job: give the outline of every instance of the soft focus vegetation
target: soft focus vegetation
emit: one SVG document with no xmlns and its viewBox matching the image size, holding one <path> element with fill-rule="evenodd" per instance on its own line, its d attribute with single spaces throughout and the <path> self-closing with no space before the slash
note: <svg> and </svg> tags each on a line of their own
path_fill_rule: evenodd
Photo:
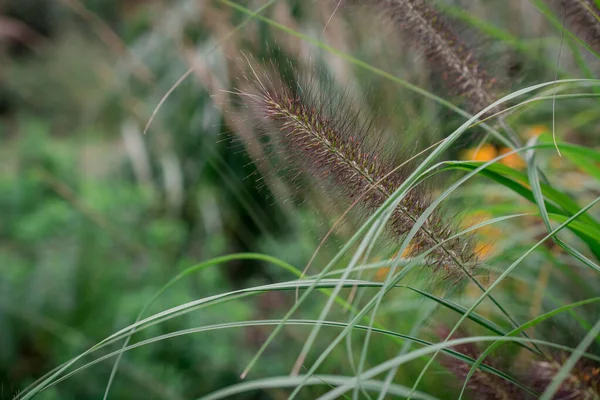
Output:
<svg viewBox="0 0 600 400">
<path fill-rule="evenodd" d="M 243 399 L 390 398 L 452 399 L 462 397 L 477 399 L 511 398 L 600 399 L 600 210 L 600 92 L 600 2 L 593 0 L 428 0 L 476 60 L 481 87 L 465 82 L 408 17 L 395 18 L 401 7 L 386 9 L 394 1 L 280 0 L 6 0 L 0 6 L 0 398 L 83 399 L 185 399 L 226 397 Z M 396 166 L 415 156 L 391 192 L 371 203 L 360 196 L 361 185 L 334 179 L 326 161 L 313 162 L 298 141 L 291 150 L 264 119 L 282 117 L 272 112 L 265 118 L 244 99 L 258 78 L 275 74 L 333 104 L 347 123 L 350 138 Z M 433 203 L 453 234 L 470 230 L 468 274 L 444 273 L 448 262 L 432 263 L 424 253 L 433 245 L 418 236 L 426 217 L 396 230 L 393 214 L 412 184 L 424 188 L 417 218 Z M 359 114 L 375 119 L 374 134 L 356 129 Z M 309 116 L 326 108 L 318 102 L 305 109 Z M 479 367 L 472 365 L 488 347 L 490 355 Z M 383 227 L 391 214 L 392 233 Z"/>
</svg>

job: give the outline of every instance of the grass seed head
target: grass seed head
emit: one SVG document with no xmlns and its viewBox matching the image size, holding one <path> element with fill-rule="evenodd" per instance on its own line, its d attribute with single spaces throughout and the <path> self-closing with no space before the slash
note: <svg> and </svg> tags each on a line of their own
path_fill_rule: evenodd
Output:
<svg viewBox="0 0 600 400">
<path fill-rule="evenodd" d="M 526 399 L 528 395 L 524 391 L 503 378 L 481 370 L 477 369 L 470 379 L 467 386 L 472 394 L 474 399 L 490 400 Z M 459 360 L 453 357 L 446 356 L 441 359 L 442 365 L 456 376 L 460 384 L 464 382 L 471 368 L 471 364 Z M 453 346 L 452 349 L 475 360 L 481 355 L 481 352 L 475 343 L 465 343 L 459 345 Z M 436 329 L 436 333 L 439 338 L 445 339 L 450 332 L 447 326 L 441 326 Z M 498 369 L 500 363 L 494 357 L 488 356 L 484 362 L 485 365 Z M 457 333 L 451 338 L 454 339 L 465 337 L 461 333 Z"/>
<path fill-rule="evenodd" d="M 574 33 L 591 47 L 595 51 L 600 53 L 600 9 L 594 0 L 551 0 L 560 19 L 564 19 L 567 25 Z"/>
<path fill-rule="evenodd" d="M 373 120 L 364 116 L 359 105 L 352 103 L 349 94 L 337 95 L 332 87 L 320 88 L 315 78 L 285 81 L 272 64 L 268 72 L 258 73 L 258 68 L 250 66 L 252 71 L 247 77 L 248 82 L 247 89 L 239 92 L 244 101 L 270 137 L 277 141 L 286 161 L 293 163 L 299 171 L 327 182 L 332 191 L 343 195 L 352 201 L 357 200 L 362 207 L 371 210 L 378 208 L 398 189 L 412 169 L 410 163 L 396 170 L 383 155 L 380 147 L 368 145 L 379 133 Z M 427 219 L 413 240 L 412 245 L 419 253 L 438 245 L 429 256 L 426 263 L 438 270 L 443 270 L 446 276 L 461 277 L 465 274 L 465 268 L 473 269 L 476 260 L 470 235 L 450 239 L 457 232 L 452 219 L 435 211 Z M 392 215 L 390 225 L 393 236 L 400 238 L 408 232 L 431 203 L 430 194 L 425 185 L 419 185 L 408 192 Z M 405 147 L 405 154 L 409 159 L 410 145 Z"/>
<path fill-rule="evenodd" d="M 477 112 L 491 104 L 496 98 L 493 92 L 495 80 L 488 77 L 468 45 L 462 41 L 454 30 L 450 22 L 425 0 L 371 0 L 367 2 L 377 7 L 385 16 L 393 21 L 403 34 L 409 37 L 424 54 L 431 68 L 443 80 L 450 91 L 466 98 L 470 111 Z M 360 4 L 355 0 L 351 3 Z"/>
<path fill-rule="evenodd" d="M 563 382 L 555 395 L 552 399 L 559 400 L 594 400 L 600 398 L 600 366 L 584 359 L 580 359 Z M 541 394 L 552 381 L 559 371 L 567 357 L 564 355 L 552 359 L 534 362 L 530 370 L 531 386 Z"/>
</svg>

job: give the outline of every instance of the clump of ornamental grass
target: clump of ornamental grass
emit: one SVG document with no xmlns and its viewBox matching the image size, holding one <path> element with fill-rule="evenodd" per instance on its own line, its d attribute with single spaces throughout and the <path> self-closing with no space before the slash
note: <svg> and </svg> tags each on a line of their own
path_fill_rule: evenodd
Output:
<svg viewBox="0 0 600 400">
<path fill-rule="evenodd" d="M 327 183 L 326 187 L 334 194 L 341 194 L 351 201 L 358 200 L 358 205 L 370 210 L 377 209 L 399 188 L 411 171 L 410 162 L 397 169 L 390 163 L 377 139 L 381 137 L 374 121 L 364 116 L 360 107 L 351 102 L 348 95 L 336 95 L 330 86 L 323 90 L 310 79 L 285 81 L 273 66 L 268 72 L 257 73 L 255 67 L 246 78 L 247 87 L 238 92 L 263 131 L 276 142 L 287 164 L 293 164 L 299 172 Z M 471 236 L 463 235 L 452 238 L 457 232 L 451 215 L 443 215 L 438 211 L 430 215 L 423 224 L 411 243 L 409 255 L 416 255 L 435 247 L 426 258 L 426 264 L 444 272 L 445 277 L 460 278 L 475 267 L 476 259 Z M 425 185 L 419 185 L 409 190 L 389 220 L 392 237 L 401 238 L 412 228 L 419 217 L 431 203 L 430 192 Z M 410 153 L 405 145 L 405 160 Z"/>
<path fill-rule="evenodd" d="M 600 9 L 594 0 L 549 0 L 554 7 L 558 14 L 566 23 L 573 32 L 575 34 L 584 41 L 594 50 L 600 53 Z"/>
<path fill-rule="evenodd" d="M 495 100 L 494 89 L 495 79 L 490 79 L 480 65 L 469 46 L 461 40 L 448 21 L 428 2 L 424 0 L 371 0 L 367 2 L 360 2 L 354 0 L 350 3 L 365 5 L 372 5 L 377 7 L 383 15 L 390 19 L 399 27 L 403 34 L 412 40 L 425 55 L 431 68 L 444 80 L 450 91 L 467 99 L 467 103 L 470 111 L 477 112 L 491 104 Z"/>
</svg>

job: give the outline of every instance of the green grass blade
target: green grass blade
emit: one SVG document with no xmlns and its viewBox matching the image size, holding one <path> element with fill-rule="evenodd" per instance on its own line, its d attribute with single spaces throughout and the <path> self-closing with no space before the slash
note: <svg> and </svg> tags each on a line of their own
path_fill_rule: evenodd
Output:
<svg viewBox="0 0 600 400">
<path fill-rule="evenodd" d="M 102 356 L 81 366 L 48 385 L 48 388 L 53 386 L 84 370 L 89 368 L 101 362 L 128 351 L 165 340 L 192 334 L 207 332 L 218 330 L 249 327 L 256 326 L 275 326 L 280 324 L 282 320 L 252 320 L 250 321 L 231 322 L 181 330 L 161 335 L 132 344 Z M 407 341 L 424 346 L 430 346 L 434 344 L 425 340 L 391 331 L 375 328 L 373 328 L 374 333 L 380 334 L 396 340 Z M 509 375 L 497 369 L 482 364 L 481 369 L 487 372 L 504 378 L 518 386 L 528 390 L 528 388 Z M 475 363 L 474 359 L 461 353 L 449 348 L 440 350 L 447 355 L 469 364 Z M 315 320 L 291 319 L 285 323 L 290 326 L 313 326 L 320 321 Z M 323 326 L 334 328 L 345 328 L 349 324 L 335 321 L 322 321 Z M 353 329 L 364 331 L 368 330 L 369 326 L 355 325 Z M 520 344 L 526 346 L 525 342 Z"/>
<path fill-rule="evenodd" d="M 318 398 L 317 400 L 334 400 L 353 388 L 359 380 L 365 380 L 370 379 L 394 367 L 427 355 L 432 354 L 431 361 L 440 352 L 445 348 L 451 347 L 462 344 L 494 341 L 511 342 L 527 342 L 550 347 L 574 353 L 576 349 L 543 340 L 512 337 L 501 337 L 477 336 L 472 337 L 449 340 L 416 350 L 404 355 L 395 357 L 368 370 L 359 377 L 355 377 L 352 381 Z M 594 360 L 599 358 L 591 354 L 582 352 L 581 355 Z"/>
<path fill-rule="evenodd" d="M 321 385 L 326 384 L 336 386 L 347 384 L 353 377 L 336 376 L 332 375 L 319 375 L 315 377 L 308 377 L 302 376 L 292 377 L 288 376 L 282 377 L 275 377 L 240 383 L 199 398 L 198 400 L 215 400 L 227 398 L 254 390 L 282 388 L 287 388 L 296 386 L 301 380 L 306 379 L 306 386 Z M 403 386 L 394 384 L 390 386 L 389 391 L 392 395 L 400 397 L 406 397 L 411 390 Z M 369 390 L 375 392 L 380 391 L 383 384 L 382 382 L 373 380 L 367 380 L 362 382 L 362 386 L 365 390 Z M 416 398 L 426 400 L 433 400 L 437 398 L 424 393 L 417 393 Z"/>
<path fill-rule="evenodd" d="M 543 199 L 543 195 L 538 175 L 538 170 L 535 161 L 535 150 L 531 149 L 528 153 L 528 175 L 532 190 L 542 218 L 549 232 L 552 232 L 552 226 Z M 557 235 L 553 235 L 552 240 L 563 249 L 592 269 L 600 273 L 600 266 L 590 260 L 567 243 L 560 239 Z M 591 249 L 594 253 L 598 245 L 597 242 L 592 241 Z M 533 139 L 532 142 L 534 142 L 538 139 Z"/>
<path fill-rule="evenodd" d="M 600 197 L 598 197 L 583 208 L 577 213 L 556 228 L 552 230 L 542 239 L 535 244 L 514 262 L 506 269 L 474 303 L 467 311 L 467 314 L 463 315 L 453 328 L 446 339 L 445 342 L 454 334 L 469 313 L 473 311 L 483 300 L 496 287 L 528 256 L 538 247 L 542 245 L 546 240 L 552 238 L 561 230 L 568 226 L 570 222 L 575 220 L 585 213 L 599 202 L 600 202 Z M 424 375 L 430 365 L 434 360 L 438 353 L 436 352 L 422 370 L 413 387 L 415 390 Z"/>
</svg>

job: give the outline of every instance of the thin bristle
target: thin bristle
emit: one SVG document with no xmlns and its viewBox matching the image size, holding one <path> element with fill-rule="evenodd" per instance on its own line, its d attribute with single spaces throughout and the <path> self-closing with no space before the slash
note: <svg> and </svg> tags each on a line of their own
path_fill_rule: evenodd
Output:
<svg viewBox="0 0 600 400">
<path fill-rule="evenodd" d="M 334 189 L 352 200 L 361 195 L 361 204 L 372 210 L 380 207 L 399 187 L 410 170 L 407 166 L 396 171 L 376 151 L 368 151 L 365 147 L 366 139 L 373 134 L 373 125 L 352 110 L 343 98 L 336 98 L 332 90 L 326 90 L 324 95 L 315 95 L 309 84 L 285 84 L 275 72 L 259 77 L 253 69 L 251 82 L 255 91 L 241 93 L 246 102 L 261 118 L 269 132 L 275 132 L 285 151 L 300 168 L 331 181 Z M 417 254 L 445 242 L 431 253 L 428 263 L 444 270 L 447 275 L 463 276 L 465 267 L 476 258 L 469 237 L 449 238 L 455 234 L 448 223 L 435 212 L 424 223 L 411 245 L 411 254 Z M 407 194 L 391 218 L 391 226 L 394 236 L 400 237 L 408 232 L 430 203 L 427 192 L 419 188 L 413 188 Z"/>
</svg>

